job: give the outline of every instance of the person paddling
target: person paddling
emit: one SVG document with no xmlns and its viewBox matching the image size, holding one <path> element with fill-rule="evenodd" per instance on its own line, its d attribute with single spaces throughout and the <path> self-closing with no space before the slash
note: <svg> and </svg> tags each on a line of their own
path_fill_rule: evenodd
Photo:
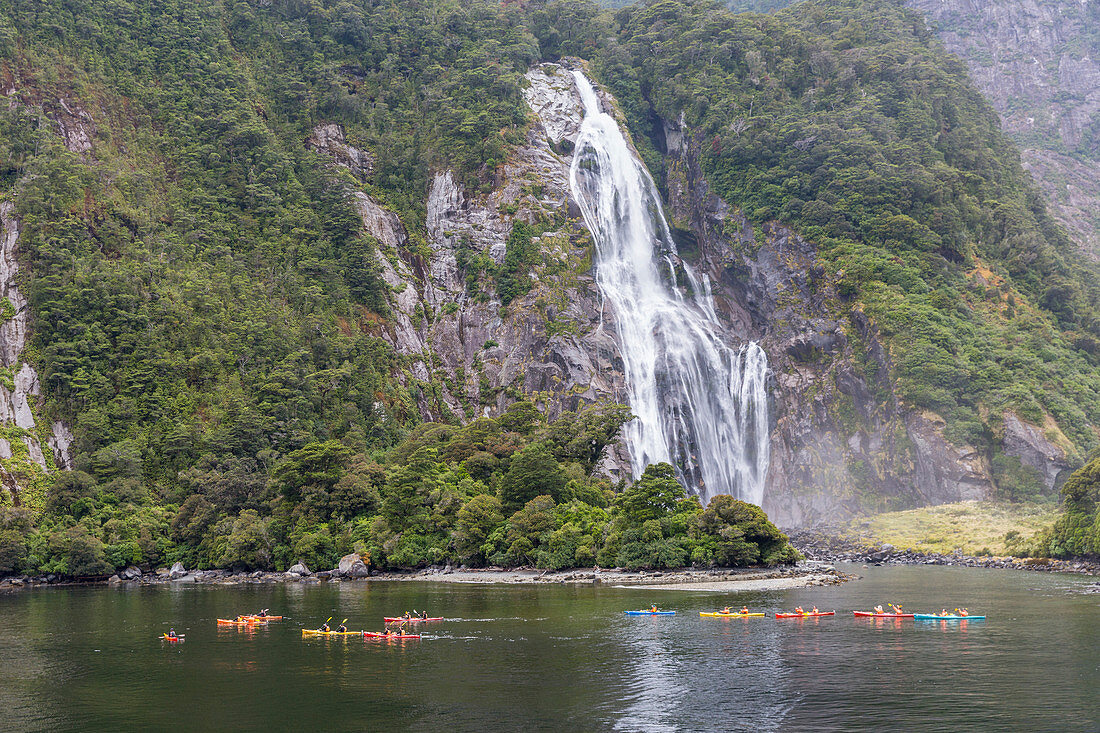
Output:
<svg viewBox="0 0 1100 733">
<path fill-rule="evenodd" d="M 902 607 L 901 605 L 896 605 L 891 603 L 890 606 L 893 611 L 893 613 L 899 615 L 903 614 Z"/>
<path fill-rule="evenodd" d="M 805 615 L 806 612 L 804 610 L 801 606 L 797 606 L 794 612 L 801 615 Z"/>
<path fill-rule="evenodd" d="M 817 608 L 815 604 L 812 609 L 812 614 L 818 614 L 819 612 L 818 606 Z"/>
<path fill-rule="evenodd" d="M 178 638 L 177 633 L 174 628 L 171 628 L 169 632 L 168 633 L 168 638 L 173 639 L 174 639 Z"/>
<path fill-rule="evenodd" d="M 658 612 L 658 608 L 655 604 L 651 606 L 650 611 L 652 613 L 656 613 Z"/>
<path fill-rule="evenodd" d="M 964 608 L 962 609 L 955 609 L 957 615 L 962 616 L 968 616 L 968 609 Z"/>
<path fill-rule="evenodd" d="M 749 608 L 748 610 L 747 606 L 743 606 L 740 611 L 739 613 L 743 615 L 747 615 L 749 612 Z"/>
<path fill-rule="evenodd" d="M 422 611 L 419 616 L 422 620 L 426 620 L 428 617 L 428 612 L 426 611 Z"/>
<path fill-rule="evenodd" d="M 330 632 L 330 627 L 328 622 L 327 621 L 322 624 L 322 625 L 318 630 L 318 631 L 326 633 Z"/>
<path fill-rule="evenodd" d="M 345 624 L 341 623 L 337 628 L 336 631 L 339 633 L 343 633 L 347 632 L 347 628 Z"/>
<path fill-rule="evenodd" d="M 264 608 L 266 609 L 262 609 L 257 615 L 257 618 L 267 618 L 269 609 Z"/>
<path fill-rule="evenodd" d="M 732 607 L 728 606 L 725 606 L 721 611 L 722 614 L 731 614 L 732 612 Z"/>
<path fill-rule="evenodd" d="M 873 613 L 878 614 L 883 614 L 885 613 L 883 608 L 881 604 L 874 606 Z"/>
</svg>

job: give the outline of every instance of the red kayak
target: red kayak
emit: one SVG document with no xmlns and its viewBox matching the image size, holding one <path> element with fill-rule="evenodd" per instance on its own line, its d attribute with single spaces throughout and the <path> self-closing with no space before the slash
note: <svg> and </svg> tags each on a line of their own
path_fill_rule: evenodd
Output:
<svg viewBox="0 0 1100 733">
<path fill-rule="evenodd" d="M 858 611 L 854 611 L 853 614 L 857 617 L 891 618 L 913 618 L 915 614 L 909 613 L 879 613 Z"/>
<path fill-rule="evenodd" d="M 422 635 L 416 634 L 388 634 L 380 632 L 368 632 L 364 631 L 363 633 L 364 637 L 369 638 L 403 639 L 420 639 Z"/>
<path fill-rule="evenodd" d="M 830 616 L 835 615 L 835 611 L 831 611 L 829 612 L 819 612 L 815 613 L 811 612 L 797 613 L 776 613 L 775 618 L 803 618 L 807 617 Z"/>
</svg>

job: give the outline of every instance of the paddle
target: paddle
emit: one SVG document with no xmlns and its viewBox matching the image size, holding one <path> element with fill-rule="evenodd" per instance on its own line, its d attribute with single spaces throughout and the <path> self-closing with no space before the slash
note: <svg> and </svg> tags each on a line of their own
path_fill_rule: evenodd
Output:
<svg viewBox="0 0 1100 733">
<path fill-rule="evenodd" d="M 318 628 L 318 632 L 319 631 L 334 617 L 329 617 L 322 625 L 322 626 Z"/>
</svg>

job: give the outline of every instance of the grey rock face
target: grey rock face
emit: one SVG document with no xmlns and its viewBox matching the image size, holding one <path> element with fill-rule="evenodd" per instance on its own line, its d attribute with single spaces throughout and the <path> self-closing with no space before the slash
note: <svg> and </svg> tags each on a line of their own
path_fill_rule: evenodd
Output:
<svg viewBox="0 0 1100 733">
<path fill-rule="evenodd" d="M 763 507 L 780 526 L 794 527 L 839 521 L 868 510 L 949 502 L 984 497 L 992 488 L 983 459 L 970 448 L 953 446 L 942 437 L 943 422 L 938 416 L 910 411 L 893 396 L 888 353 L 880 343 L 874 324 L 859 311 L 847 313 L 832 284 L 838 274 L 827 272 L 817 258 L 815 247 L 790 230 L 771 224 L 757 233 L 741 214 L 712 194 L 701 170 L 692 133 L 676 122 L 664 121 L 665 140 L 669 142 L 668 175 L 669 207 L 675 223 L 698 245 L 698 267 L 711 274 L 718 311 L 729 326 L 729 341 L 758 340 L 767 353 L 772 370 L 772 459 Z"/>
<path fill-rule="evenodd" d="M 1016 456 L 1023 464 L 1031 466 L 1039 471 L 1048 490 L 1053 488 L 1060 473 L 1072 467 L 1063 449 L 1050 441 L 1039 427 L 1023 421 L 1015 413 L 1009 412 L 1004 415 L 1004 435 L 1002 443 L 1006 454 Z"/>
<path fill-rule="evenodd" d="M 17 284 L 19 275 L 18 242 L 20 225 L 14 214 L 14 204 L 11 200 L 0 202 L 0 299 L 10 302 L 14 310 L 13 316 L 0 323 L 0 361 L 5 368 L 19 366 L 12 380 L 13 390 L 0 385 L 0 424 L 9 424 L 27 431 L 20 439 L 26 447 L 29 459 L 45 472 L 50 466 L 37 436 L 35 410 L 41 396 L 41 389 L 36 371 L 28 362 L 21 362 L 27 334 L 29 312 L 28 305 Z M 47 446 L 52 449 L 55 466 L 62 468 L 70 468 L 69 447 L 72 441 L 72 435 L 63 423 L 55 422 Z M 0 463 L 0 484 L 15 504 L 19 504 L 21 488 L 12 471 Z M 6 438 L 0 446 L 0 461 L 11 460 L 13 455 L 11 443 Z"/>
<path fill-rule="evenodd" d="M 336 164 L 347 168 L 359 178 L 365 180 L 373 174 L 374 168 L 374 158 L 370 153 L 347 144 L 343 127 L 337 124 L 330 123 L 316 126 L 306 141 L 306 146 L 312 150 L 330 156 Z"/>
<path fill-rule="evenodd" d="M 1100 257 L 1100 234 L 1095 223 L 1100 220 L 1100 152 L 1088 138 L 1100 130 L 1100 55 L 1095 45 L 1095 28 L 1100 27 L 1100 4 L 1085 0 L 905 0 L 908 6 L 924 13 L 946 47 L 966 61 L 971 78 L 1001 116 L 1004 130 L 1020 144 L 1022 161 L 1042 189 L 1053 213 L 1082 250 L 1095 258 Z"/>
<path fill-rule="evenodd" d="M 290 567 L 286 572 L 289 575 L 308 576 L 312 574 L 304 563 L 299 562 Z"/>
<path fill-rule="evenodd" d="M 610 315 L 604 311 L 590 270 L 591 248 L 586 229 L 570 216 L 569 155 L 581 124 L 581 106 L 567 62 L 543 65 L 530 70 L 524 95 L 538 114 L 526 140 L 495 174 L 490 192 L 469 192 L 448 169 L 434 173 L 426 201 L 426 241 L 412 252 L 404 224 L 365 194 L 357 194 L 365 227 L 382 244 L 379 260 L 382 276 L 392 290 L 392 316 L 385 338 L 409 361 L 398 379 L 431 381 L 440 387 L 434 399 L 422 398 L 419 407 L 424 419 L 438 419 L 443 409 L 464 419 L 497 414 L 517 399 L 537 395 L 551 416 L 598 399 L 623 399 L 622 373 Z M 459 268 L 460 249 L 502 263 L 515 222 L 562 221 L 560 228 L 542 234 L 537 243 L 543 260 L 530 273 L 534 287 L 505 308 L 484 273 L 471 289 L 466 282 L 472 274 Z M 607 464 L 609 474 L 621 468 L 619 452 Z"/>
<path fill-rule="evenodd" d="M 188 574 L 182 563 L 176 561 L 168 572 L 169 575 L 172 580 L 182 577 Z"/>
</svg>

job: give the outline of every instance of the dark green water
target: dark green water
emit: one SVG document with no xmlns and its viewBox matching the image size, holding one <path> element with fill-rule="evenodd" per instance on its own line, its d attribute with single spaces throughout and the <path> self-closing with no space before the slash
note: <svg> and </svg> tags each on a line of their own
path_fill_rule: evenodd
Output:
<svg viewBox="0 0 1100 733">
<path fill-rule="evenodd" d="M 0 596 L 0 730 L 310 730 L 314 731 L 467 730 L 787 731 L 1100 730 L 1100 596 L 1079 593 L 1091 580 L 1074 576 L 924 567 L 859 568 L 865 579 L 830 588 L 727 594 L 586 587 L 465 586 L 416 583 L 263 586 L 45 589 Z M 380 629 L 382 615 L 423 607 L 450 620 L 428 626 L 424 640 L 402 642 L 301 638 L 300 628 L 348 616 L 350 628 Z M 990 619 L 961 623 L 855 620 L 849 611 L 893 601 L 919 611 L 966 605 Z M 725 602 L 770 611 L 811 603 L 839 614 L 815 620 L 700 619 L 698 613 Z M 292 618 L 251 633 L 217 629 L 214 619 L 267 606 Z M 676 617 L 628 618 L 621 611 L 653 602 L 678 611 Z M 187 642 L 170 646 L 155 637 L 173 624 Z"/>
</svg>

